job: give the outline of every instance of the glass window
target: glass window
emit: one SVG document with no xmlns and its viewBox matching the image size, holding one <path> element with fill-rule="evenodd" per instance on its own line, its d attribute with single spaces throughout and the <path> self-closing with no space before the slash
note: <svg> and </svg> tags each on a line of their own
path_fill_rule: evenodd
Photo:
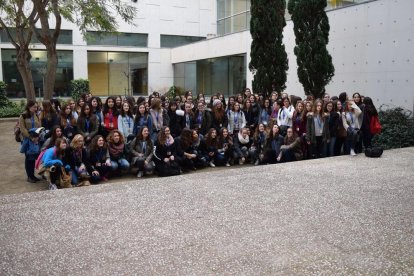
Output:
<svg viewBox="0 0 414 276">
<path fill-rule="evenodd" d="M 246 84 L 246 66 L 245 68 L 246 59 L 245 55 L 222 57 L 195 61 L 183 63 L 174 64 L 174 85 L 181 88 L 211 95 L 219 91 L 228 96 L 242 91 Z"/>
<path fill-rule="evenodd" d="M 109 52 L 96 52 L 88 51 L 88 76 L 90 83 L 91 90 L 94 95 L 104 96 L 113 95 L 136 95 L 147 94 L 148 80 L 147 74 L 148 62 L 148 53 Z"/>
<path fill-rule="evenodd" d="M 237 15 L 233 17 L 233 27 L 232 32 L 239 32 L 247 29 L 247 13 L 244 13 Z"/>
<path fill-rule="evenodd" d="M 57 44 L 72 44 L 72 30 L 61 30 L 57 42 Z M 8 43 L 11 41 L 10 40 L 7 34 L 6 30 L 2 29 L 0 31 L 0 42 L 4 43 Z M 9 30 L 11 34 L 14 39 L 16 36 L 16 29 L 11 27 L 10 26 Z M 40 43 L 37 39 L 35 35 L 33 33 L 31 43 L 36 44 Z M 52 33 L 54 31 L 53 29 L 49 31 Z"/>
<path fill-rule="evenodd" d="M 124 46 L 147 47 L 148 34 L 126 33 L 113 33 L 95 32 L 89 31 L 91 32 L 87 32 L 87 45 L 103 45 Z"/>
<path fill-rule="evenodd" d="M 15 97 L 20 98 L 25 97 L 25 91 L 22 79 L 17 69 L 16 60 L 16 51 L 11 49 L 10 50 L 2 49 L 1 52 L 2 59 L 3 79 L 7 85 L 7 93 L 9 97 Z M 65 51 L 57 50 L 58 62 L 56 73 L 54 96 L 70 96 L 70 81 L 73 80 L 73 51 Z M 47 54 L 45 50 L 32 50 L 30 51 L 32 58 L 30 62 L 35 89 L 37 97 L 43 97 L 44 77 L 46 72 Z"/>
<path fill-rule="evenodd" d="M 186 36 L 166 35 L 161 35 L 161 47 L 166 48 L 171 48 L 180 46 L 203 40 L 206 38 L 204 37 Z"/>
</svg>

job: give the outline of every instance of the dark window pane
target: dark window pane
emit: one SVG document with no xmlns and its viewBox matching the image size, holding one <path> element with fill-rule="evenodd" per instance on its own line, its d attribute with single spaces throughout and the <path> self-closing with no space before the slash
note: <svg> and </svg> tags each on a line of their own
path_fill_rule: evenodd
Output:
<svg viewBox="0 0 414 276">
<path fill-rule="evenodd" d="M 185 36 L 165 35 L 161 35 L 161 47 L 166 48 L 171 48 L 180 46 L 206 39 L 205 38 L 205 37 Z"/>
</svg>

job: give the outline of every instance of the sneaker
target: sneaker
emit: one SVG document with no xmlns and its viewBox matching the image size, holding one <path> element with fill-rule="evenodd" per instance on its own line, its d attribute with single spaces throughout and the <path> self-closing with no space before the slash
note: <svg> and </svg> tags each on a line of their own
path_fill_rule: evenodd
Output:
<svg viewBox="0 0 414 276">
<path fill-rule="evenodd" d="M 142 171 L 138 171 L 137 176 L 137 178 L 141 178 L 143 176 L 143 172 Z"/>
<path fill-rule="evenodd" d="M 239 165 L 243 165 L 245 161 L 243 159 L 239 159 Z"/>
<path fill-rule="evenodd" d="M 353 148 L 352 150 L 351 148 L 350 153 L 351 156 L 356 156 L 356 154 Z"/>
<path fill-rule="evenodd" d="M 209 165 L 211 167 L 215 167 L 215 165 L 212 160 L 211 162 L 210 160 Z"/>
<path fill-rule="evenodd" d="M 228 161 L 225 165 L 226 167 L 230 167 L 231 166 L 229 162 Z"/>
<path fill-rule="evenodd" d="M 27 178 L 27 182 L 32 183 L 36 183 L 36 180 L 32 178 L 28 177 L 30 178 Z"/>
<path fill-rule="evenodd" d="M 260 165 L 259 164 L 259 160 L 256 160 L 254 164 L 256 166 Z"/>
<path fill-rule="evenodd" d="M 49 190 L 57 190 L 58 189 L 56 185 L 57 184 L 51 183 L 50 182 L 48 189 Z"/>
</svg>

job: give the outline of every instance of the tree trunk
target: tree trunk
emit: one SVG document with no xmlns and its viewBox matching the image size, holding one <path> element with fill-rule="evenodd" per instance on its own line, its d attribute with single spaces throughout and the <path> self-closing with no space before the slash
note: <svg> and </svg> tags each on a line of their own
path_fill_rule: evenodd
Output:
<svg viewBox="0 0 414 276">
<path fill-rule="evenodd" d="M 20 49 L 18 50 L 17 51 L 17 58 L 16 56 L 17 64 L 17 68 L 22 78 L 23 84 L 24 84 L 25 92 L 27 100 L 36 100 L 32 73 L 30 63 L 31 55 L 28 49 Z"/>
<path fill-rule="evenodd" d="M 47 47 L 47 65 L 46 72 L 44 78 L 44 98 L 45 100 L 49 100 L 53 97 L 54 89 L 56 74 L 56 70 L 58 62 L 57 55 L 56 47 L 51 46 L 53 47 Z"/>
</svg>

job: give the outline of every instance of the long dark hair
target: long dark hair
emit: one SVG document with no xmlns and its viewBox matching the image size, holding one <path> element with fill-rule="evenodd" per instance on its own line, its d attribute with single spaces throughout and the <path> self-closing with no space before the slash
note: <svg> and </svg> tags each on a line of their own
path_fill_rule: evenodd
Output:
<svg viewBox="0 0 414 276">
<path fill-rule="evenodd" d="M 192 143 L 192 130 L 188 128 L 184 128 L 181 133 L 180 139 L 181 141 L 181 145 L 184 150 L 188 148 Z"/>
<path fill-rule="evenodd" d="M 116 105 L 116 101 L 115 97 L 111 96 L 109 96 L 106 100 L 102 110 L 103 116 L 108 113 L 111 108 L 112 111 L 113 115 L 116 116 L 118 115 L 118 111 Z M 109 107 L 108 104 L 109 100 L 112 100 L 114 104 L 114 106 L 112 108 Z M 122 105 L 124 104 L 121 104 L 121 111 L 122 109 Z"/>
<path fill-rule="evenodd" d="M 62 157 L 65 153 L 65 151 L 60 149 L 60 144 L 62 143 L 66 143 L 68 147 L 68 144 L 66 140 L 62 138 L 57 138 L 54 144 L 54 145 L 56 148 L 56 155 L 58 156 L 62 155 Z"/>
<path fill-rule="evenodd" d="M 32 115 L 30 111 L 30 108 L 38 103 L 32 100 L 28 100 L 25 107 L 25 113 L 24 111 L 23 116 L 26 118 L 30 118 Z M 35 114 L 36 116 L 36 113 Z"/>
<path fill-rule="evenodd" d="M 372 99 L 369 97 L 365 97 L 364 99 L 365 111 L 368 115 L 373 116 L 378 116 L 378 112 L 376 108 L 373 103 Z"/>
<path fill-rule="evenodd" d="M 91 145 L 90 143 L 89 148 L 90 152 L 95 152 L 99 150 L 98 144 L 98 140 L 101 138 L 102 138 L 104 142 L 103 149 L 107 149 L 107 141 L 106 143 L 105 138 L 101 135 L 96 135 L 91 142 Z"/>
</svg>

